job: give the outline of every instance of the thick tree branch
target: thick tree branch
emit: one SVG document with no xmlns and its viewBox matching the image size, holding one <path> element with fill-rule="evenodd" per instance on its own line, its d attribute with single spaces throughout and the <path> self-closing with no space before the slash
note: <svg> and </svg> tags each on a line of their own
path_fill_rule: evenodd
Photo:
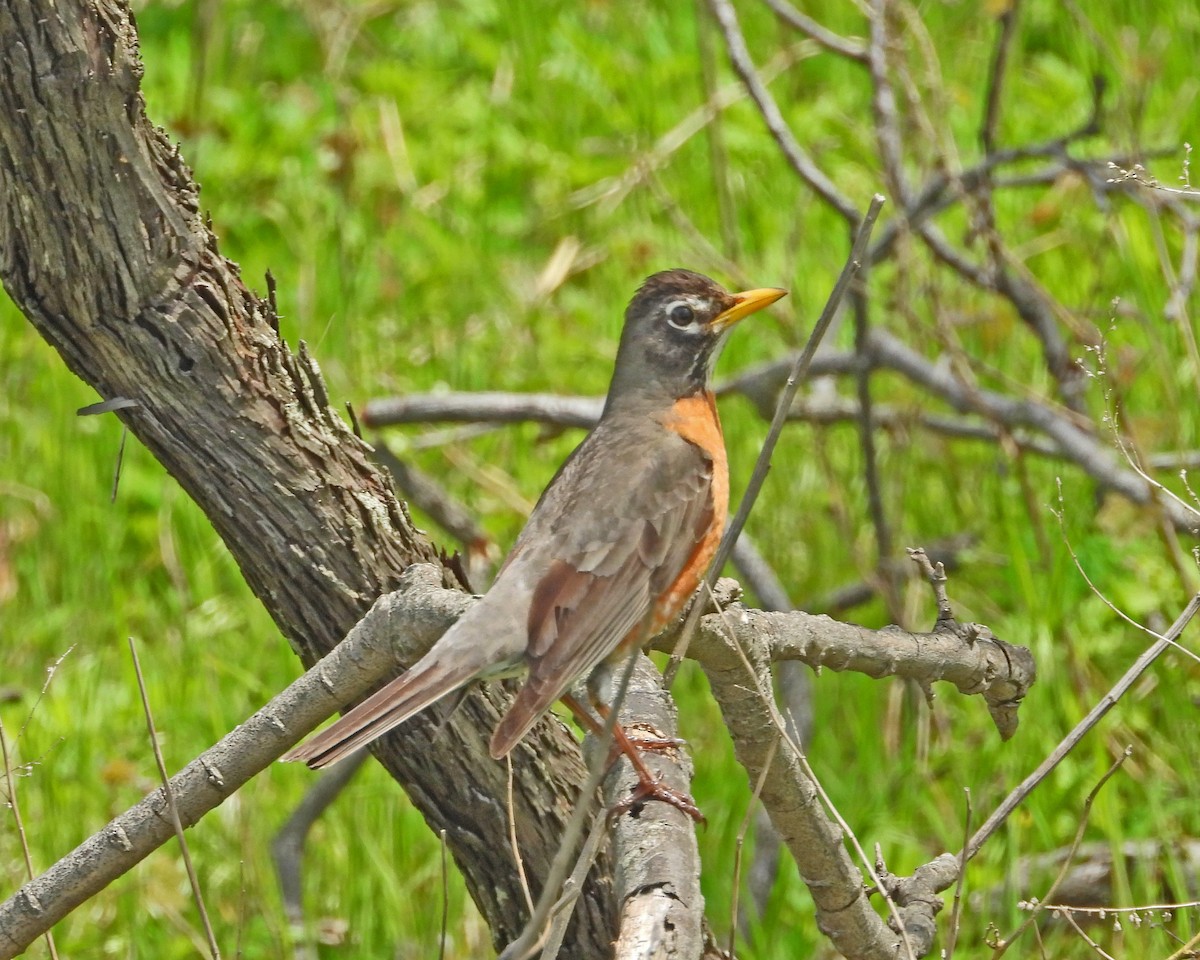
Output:
<svg viewBox="0 0 1200 960">
<path fill-rule="evenodd" d="M 950 683 L 964 695 L 982 695 L 1003 739 L 1011 738 L 1017 727 L 1017 708 L 1036 678 L 1036 667 L 1028 649 L 995 638 L 985 628 L 968 624 L 956 629 L 935 628 L 931 633 L 911 633 L 895 626 L 874 630 L 798 611 L 770 612 L 733 605 L 718 613 L 704 615 L 689 654 L 707 668 L 727 671 L 745 668 L 739 649 L 756 661 L 800 660 L 815 668 L 857 672 L 877 678 L 893 676 L 914 680 L 924 688 L 939 680 Z M 671 650 L 669 638 L 656 641 L 656 649 Z"/>
<path fill-rule="evenodd" d="M 655 801 L 618 819 L 613 826 L 612 843 L 615 892 L 620 912 L 620 923 L 613 960 L 658 957 L 682 960 L 701 956 L 704 901 L 700 888 L 700 862 L 694 824 L 688 816 L 673 806 Z M 632 674 L 619 719 L 630 736 L 669 739 L 678 736 L 676 710 L 658 672 L 648 658 L 642 657 Z M 690 791 L 692 763 L 684 751 L 673 749 L 647 751 L 642 758 L 670 789 L 686 794 Z M 625 800 L 638 781 L 630 763 L 623 758 L 604 784 L 605 803 L 611 807 Z M 593 737 L 588 755 L 589 762 L 604 762 Z M 602 699 L 611 700 L 611 691 L 601 691 Z"/>
<path fill-rule="evenodd" d="M 441 587 L 440 568 L 422 563 L 408 568 L 397 591 L 381 598 L 344 641 L 328 657 L 169 780 L 182 824 L 191 827 L 350 699 L 360 696 L 395 670 L 397 652 L 429 647 L 472 601 L 468 595 Z M 0 905 L 0 959 L 12 958 L 74 908 L 96 894 L 174 836 L 162 788 L 158 788 Z"/>
<path fill-rule="evenodd" d="M 137 404 L 117 414 L 207 514 L 249 583 L 305 663 L 314 663 L 352 628 L 375 598 L 395 588 L 404 569 L 414 561 L 436 562 L 436 550 L 415 528 L 364 445 L 331 410 L 317 366 L 302 345 L 296 355 L 279 339 L 274 309 L 243 286 L 236 265 L 222 257 L 200 211 L 196 186 L 176 147 L 144 115 L 134 23 L 124 0 L 0 0 L 0 35 L 6 38 L 0 65 L 0 278 L 11 297 L 72 370 L 106 398 L 127 397 Z M 416 721 L 376 746 L 379 755 L 435 830 L 441 830 L 497 943 L 507 942 L 520 927 L 521 887 L 510 857 L 493 840 L 506 833 L 507 772 L 486 759 L 486 737 L 497 716 L 485 699 L 471 697 L 440 732 L 431 721 Z M 583 769 L 577 743 L 558 724 L 545 723 L 514 756 L 517 836 L 535 885 L 554 851 Z M 606 956 L 616 918 L 601 862 L 590 878 L 564 949 L 579 957 Z"/>
<path fill-rule="evenodd" d="M 263 709 L 171 780 L 184 824 L 190 826 L 327 717 L 394 674 L 397 664 L 415 662 L 472 601 L 460 591 L 442 588 L 438 566 L 413 565 L 402 575 L 398 591 L 380 598 L 340 645 Z M 997 706 L 1015 728 L 1015 710 L 1034 675 L 1028 651 L 993 640 L 965 640 L 951 630 L 912 635 L 893 627 L 875 631 L 801 613 L 768 613 L 735 606 L 703 617 L 689 651 L 711 675 L 728 679 L 717 699 L 747 692 L 743 649 L 752 664 L 791 659 L 837 670 L 853 669 L 877 677 L 891 675 L 914 678 L 926 686 L 939 679 L 954 683 L 963 693 L 983 695 L 996 717 Z M 20 950 L 61 917 L 172 837 L 170 825 L 161 815 L 161 791 L 156 791 L 0 906 L 0 960 Z M 697 930 L 703 903 L 693 873 L 671 874 L 666 868 L 695 866 L 695 841 L 690 825 L 678 812 L 654 803 L 636 817 L 624 816 L 614 843 L 626 862 L 618 876 L 623 904 L 643 917 L 644 909 Z M 643 670 L 621 720 L 636 727 L 640 719 L 669 738 L 674 735 L 673 708 Z M 446 759 L 448 742 L 461 746 L 444 710 L 432 709 L 428 718 L 437 754 Z M 669 751 L 656 759 L 669 784 L 685 790 L 691 768 L 686 759 Z M 493 806 L 487 826 L 478 827 L 479 843 L 492 843 L 506 832 L 502 792 L 486 801 Z M 678 916 L 635 901 L 647 883 L 677 899 Z M 495 713 L 506 702 L 502 688 L 485 685 L 466 698 Z M 606 786 L 614 800 L 624 796 L 634 781 L 619 769 Z M 638 853 L 664 842 L 672 854 L 638 864 Z M 674 638 L 668 631 L 655 643 L 659 649 L 673 650 Z M 793 810 L 785 792 L 767 803 L 774 817 L 776 801 Z M 504 765 L 476 757 L 477 765 L 504 773 Z M 737 585 L 723 580 L 719 594 L 731 597 Z M 766 726 L 752 731 L 754 744 L 771 734 Z M 793 849 L 803 865 L 807 856 L 803 844 Z M 738 729 L 751 721 L 741 717 Z"/>
<path fill-rule="evenodd" d="M 739 653 L 736 640 L 723 640 L 729 631 L 719 628 L 718 634 L 701 629 L 691 647 L 698 654 L 733 740 L 736 756 L 754 783 L 762 782 L 760 798 L 779 834 L 795 858 L 799 870 L 813 897 L 819 927 L 841 955 L 853 958 L 892 958 L 905 955 L 899 937 L 887 928 L 864 894 L 863 878 L 846 849 L 841 829 L 823 810 L 816 786 L 804 770 L 800 757 L 791 749 L 771 694 L 770 660 L 764 644 Z M 712 662 L 696 649 L 705 639 L 708 652 L 721 653 L 717 647 L 724 641 L 725 653 Z M 721 619 L 722 614 L 710 614 L 704 620 Z"/>
</svg>

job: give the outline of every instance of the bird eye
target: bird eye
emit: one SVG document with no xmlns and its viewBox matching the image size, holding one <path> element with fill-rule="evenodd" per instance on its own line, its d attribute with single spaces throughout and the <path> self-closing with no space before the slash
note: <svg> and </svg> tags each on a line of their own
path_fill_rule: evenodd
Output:
<svg viewBox="0 0 1200 960">
<path fill-rule="evenodd" d="M 681 302 L 677 302 L 668 306 L 667 313 L 668 322 L 674 327 L 681 329 L 685 329 L 692 325 L 695 319 L 695 311 L 689 304 Z"/>
</svg>

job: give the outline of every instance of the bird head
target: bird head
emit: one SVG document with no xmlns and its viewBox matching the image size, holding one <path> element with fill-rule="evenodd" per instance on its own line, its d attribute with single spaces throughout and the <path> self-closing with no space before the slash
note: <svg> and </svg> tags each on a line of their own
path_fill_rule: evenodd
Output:
<svg viewBox="0 0 1200 960">
<path fill-rule="evenodd" d="M 772 304 L 787 293 L 780 288 L 762 288 L 732 294 L 706 276 L 683 269 L 674 269 L 650 275 L 635 294 L 627 309 L 608 404 L 645 397 L 678 399 L 707 389 L 713 366 L 731 329 L 743 318 Z"/>
</svg>

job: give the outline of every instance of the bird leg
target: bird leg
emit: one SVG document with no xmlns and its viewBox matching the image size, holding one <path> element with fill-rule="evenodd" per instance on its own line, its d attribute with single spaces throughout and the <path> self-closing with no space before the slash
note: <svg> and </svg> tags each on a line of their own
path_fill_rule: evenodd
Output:
<svg viewBox="0 0 1200 960">
<path fill-rule="evenodd" d="M 638 786 L 629 797 L 613 806 L 609 814 L 615 817 L 640 807 L 649 800 L 658 800 L 675 807 L 700 824 L 706 820 L 692 798 L 684 792 L 673 789 L 647 767 L 641 755 L 642 750 L 663 750 L 682 745 L 685 741 L 675 738 L 653 737 L 630 737 L 619 723 L 614 723 L 612 729 L 613 743 L 606 764 L 610 766 L 623 754 L 630 762 L 639 778 Z M 574 695 L 568 694 L 560 699 L 584 727 L 597 736 L 602 736 L 609 713 L 608 707 L 593 698 L 591 706 L 595 713 L 588 709 Z"/>
</svg>

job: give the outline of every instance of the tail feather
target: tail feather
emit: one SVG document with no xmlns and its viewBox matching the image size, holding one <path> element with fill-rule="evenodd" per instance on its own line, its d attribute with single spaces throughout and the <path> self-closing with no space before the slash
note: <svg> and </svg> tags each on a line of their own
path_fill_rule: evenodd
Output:
<svg viewBox="0 0 1200 960">
<path fill-rule="evenodd" d="M 507 755 L 537 722 L 555 700 L 559 699 L 562 692 L 558 687 L 538 682 L 537 678 L 531 676 L 522 688 L 497 725 L 490 740 L 489 749 L 493 759 L 500 759 Z"/>
<path fill-rule="evenodd" d="M 440 659 L 426 665 L 420 662 L 348 712 L 329 728 L 283 755 L 283 761 L 304 761 L 311 769 L 319 769 L 337 762 L 410 718 L 446 695 L 470 682 L 479 672 L 476 666 L 449 664 Z"/>
</svg>

